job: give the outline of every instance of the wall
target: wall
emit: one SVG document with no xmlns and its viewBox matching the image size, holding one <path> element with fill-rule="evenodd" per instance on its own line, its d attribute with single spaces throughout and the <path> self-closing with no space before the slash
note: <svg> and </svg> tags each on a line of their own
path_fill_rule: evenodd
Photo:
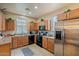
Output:
<svg viewBox="0 0 79 59">
<path fill-rule="evenodd" d="M 62 8 L 49 13 L 37 19 L 40 20 L 42 17 L 43 19 L 47 18 L 48 20 L 52 19 L 52 17 L 62 13 L 64 12 L 64 10 L 68 8 L 72 10 L 79 8 L 79 3 L 72 3 L 67 6 L 65 6 Z"/>
<path fill-rule="evenodd" d="M 34 21 L 36 20 L 33 18 L 23 16 L 11 13 L 7 13 L 5 14 L 6 18 L 6 19 L 11 18 L 14 20 L 15 20 L 19 19 L 17 18 L 24 19 L 27 21 L 26 26 L 26 27 L 29 32 L 29 22 Z M 14 31 L 7 31 L 6 33 L 14 34 L 16 32 Z M 16 27 L 15 25 L 15 29 L 16 31 Z"/>
<path fill-rule="evenodd" d="M 38 21 L 43 18 L 44 19 L 48 19 L 50 21 L 51 19 L 51 25 L 52 23 L 51 27 L 51 31 L 54 31 L 51 33 L 55 34 L 54 29 L 55 31 L 55 27 L 54 22 L 55 24 L 54 20 L 56 20 L 57 20 L 55 16 L 64 12 L 64 10 L 68 8 L 69 9 L 73 10 L 79 8 L 79 3 L 74 3 L 76 4 L 70 4 L 67 6 L 65 6 L 62 8 L 49 13 L 39 18 L 38 17 Z M 54 19 L 54 18 L 55 18 L 56 19 Z M 53 21 L 52 22 L 52 20 L 53 20 Z M 49 34 L 50 34 L 50 33 L 49 32 Z M 54 35 L 53 36 L 54 38 Z"/>
</svg>

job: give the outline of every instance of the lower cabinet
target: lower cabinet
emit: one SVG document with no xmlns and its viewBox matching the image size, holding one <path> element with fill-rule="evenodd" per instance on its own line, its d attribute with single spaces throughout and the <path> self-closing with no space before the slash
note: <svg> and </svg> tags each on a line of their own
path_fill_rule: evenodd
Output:
<svg viewBox="0 0 79 59">
<path fill-rule="evenodd" d="M 20 44 L 24 45 L 28 45 L 29 44 L 28 37 L 29 36 L 20 37 L 22 38 L 22 42 L 21 40 L 22 43 Z"/>
<path fill-rule="evenodd" d="M 29 43 L 28 38 L 27 36 L 20 36 L 16 37 L 12 37 L 12 48 L 15 48 L 20 47 L 26 45 L 30 44 Z"/>
<path fill-rule="evenodd" d="M 37 43 L 37 35 L 35 35 L 34 38 L 34 43 Z"/>
<path fill-rule="evenodd" d="M 0 45 L 0 56 L 10 56 L 11 54 L 11 43 L 7 43 L 7 44 Z"/>
<path fill-rule="evenodd" d="M 43 48 L 47 49 L 47 39 L 48 38 L 44 37 L 43 38 L 42 44 Z"/>
<path fill-rule="evenodd" d="M 50 52 L 54 52 L 54 39 L 48 38 L 48 41 L 47 48 Z"/>
<path fill-rule="evenodd" d="M 18 37 L 12 37 L 12 48 L 17 48 L 18 46 Z"/>
<path fill-rule="evenodd" d="M 47 37 L 43 36 L 43 41 L 42 42 L 43 48 L 44 48 L 53 53 L 54 53 L 54 39 L 50 38 L 45 38 Z"/>
</svg>

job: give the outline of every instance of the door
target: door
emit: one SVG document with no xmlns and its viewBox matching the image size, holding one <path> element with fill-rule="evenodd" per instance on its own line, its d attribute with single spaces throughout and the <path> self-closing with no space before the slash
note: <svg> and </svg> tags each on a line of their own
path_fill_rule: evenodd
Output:
<svg viewBox="0 0 79 59">
<path fill-rule="evenodd" d="M 64 44 L 63 45 L 64 41 L 64 31 L 63 27 L 64 29 L 63 24 L 64 24 L 63 21 L 58 21 L 55 25 L 55 43 L 54 48 L 54 52 L 56 56 L 63 56 L 64 55 L 63 50 L 64 52 L 64 46 L 63 48 Z"/>
<path fill-rule="evenodd" d="M 65 35 L 64 48 L 64 55 L 67 56 L 79 56 L 79 19 L 72 19 L 74 20 L 70 20 L 64 21 L 64 31 Z"/>
</svg>

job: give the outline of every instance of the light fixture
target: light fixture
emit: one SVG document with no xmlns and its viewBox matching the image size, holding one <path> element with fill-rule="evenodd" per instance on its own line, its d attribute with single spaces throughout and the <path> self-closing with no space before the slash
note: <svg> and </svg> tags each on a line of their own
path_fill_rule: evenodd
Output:
<svg viewBox="0 0 79 59">
<path fill-rule="evenodd" d="M 31 12 L 28 13 L 31 14 Z"/>
<path fill-rule="evenodd" d="M 33 7 L 36 9 L 39 7 L 37 6 Z"/>
<path fill-rule="evenodd" d="M 29 8 L 25 8 L 27 16 L 28 15 L 30 15 L 32 13 L 30 9 Z"/>
</svg>

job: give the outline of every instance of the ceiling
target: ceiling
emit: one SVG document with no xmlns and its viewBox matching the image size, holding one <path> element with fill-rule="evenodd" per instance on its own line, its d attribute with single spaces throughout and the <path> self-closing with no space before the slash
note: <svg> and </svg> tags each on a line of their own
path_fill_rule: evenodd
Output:
<svg viewBox="0 0 79 59">
<path fill-rule="evenodd" d="M 23 15 L 28 16 L 35 18 L 38 18 L 46 14 L 54 11 L 68 5 L 67 3 L 0 3 L 0 8 L 7 8 L 5 9 L 9 12 L 13 12 L 14 13 Z M 24 9 L 29 8 L 31 13 L 29 14 L 26 13 L 28 12 Z M 39 7 L 35 9 L 35 6 Z"/>
</svg>

